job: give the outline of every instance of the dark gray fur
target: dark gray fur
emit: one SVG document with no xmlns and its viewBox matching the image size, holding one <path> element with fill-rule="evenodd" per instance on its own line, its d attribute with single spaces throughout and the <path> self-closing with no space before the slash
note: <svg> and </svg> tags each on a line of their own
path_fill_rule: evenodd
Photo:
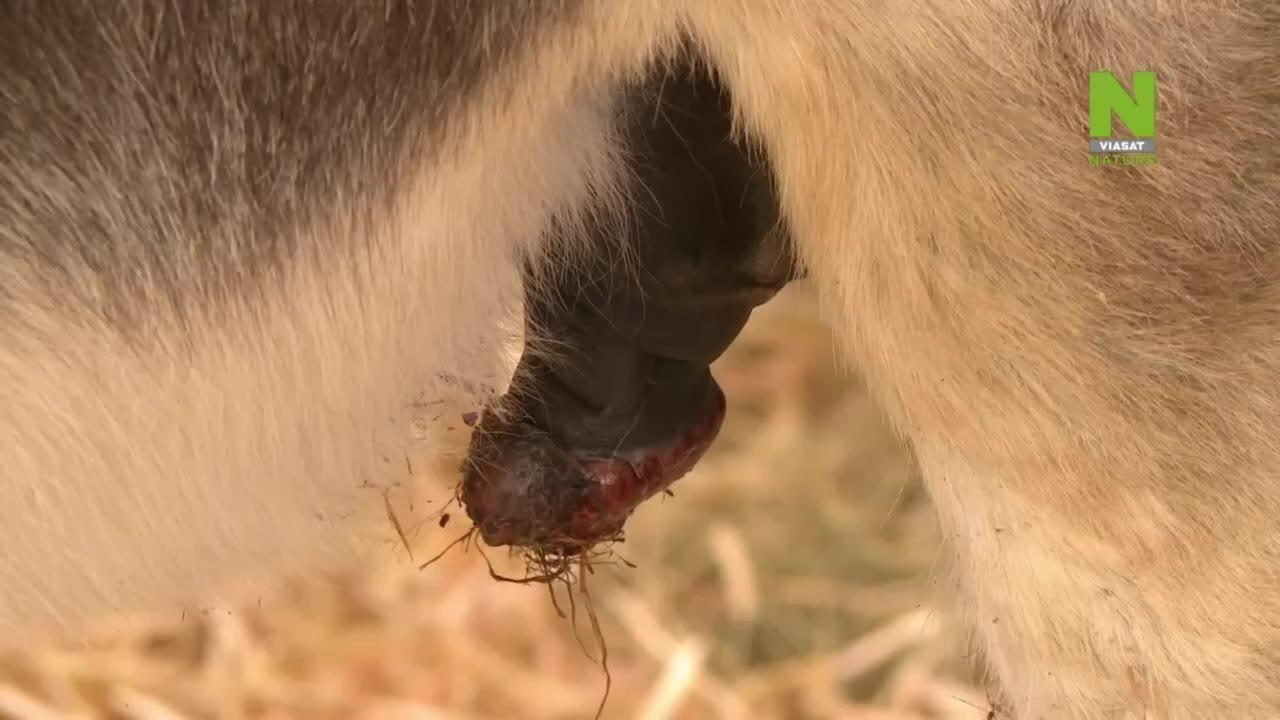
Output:
<svg viewBox="0 0 1280 720">
<path fill-rule="evenodd" d="M 17 0 L 0 3 L 0 263 L 29 285 L 43 285 L 48 297 L 75 300 L 89 313 L 125 331 L 138 328 L 161 307 L 182 318 L 197 307 L 215 308 L 230 296 L 249 299 L 299 256 L 297 229 L 323 221 L 335 198 L 343 196 L 358 213 L 378 213 L 394 198 L 397 182 L 433 160 L 443 134 L 489 80 L 520 61 L 538 34 L 575 16 L 580 0 L 450 0 L 369 2 L 365 0 Z M 0 317 L 23 309 L 0 282 Z"/>
</svg>

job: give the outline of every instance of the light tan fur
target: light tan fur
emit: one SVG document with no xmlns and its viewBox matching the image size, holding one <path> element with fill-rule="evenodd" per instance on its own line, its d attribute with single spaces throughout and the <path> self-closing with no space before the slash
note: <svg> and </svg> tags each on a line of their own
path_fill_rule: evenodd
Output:
<svg viewBox="0 0 1280 720">
<path fill-rule="evenodd" d="M 732 91 L 740 124 L 768 149 L 797 249 L 847 355 L 917 452 L 946 535 L 957 597 L 990 667 L 1001 710 L 1013 718 L 1266 718 L 1280 716 L 1280 272 L 1280 13 L 1269 1 L 1071 0 L 873 2 L 869 0 L 599 0 L 542 35 L 478 100 L 454 107 L 441 151 L 410 174 L 336 196 L 293 228 L 307 248 L 260 302 L 231 302 L 183 324 L 147 305 L 149 342 L 133 344 L 40 281 L 40 262 L 8 258 L 0 274 L 19 311 L 0 314 L 0 633 L 39 622 L 75 623 L 104 611 L 166 608 L 286 573 L 352 561 L 381 512 L 380 465 L 384 449 L 397 447 L 409 401 L 500 380 L 502 328 L 516 301 L 516 263 L 554 214 L 569 218 L 598 198 L 619 200 L 624 174 L 612 142 L 609 92 L 689 36 Z M 1084 156 L 1087 71 L 1159 71 L 1159 166 L 1130 169 L 1090 167 Z M 2 233 L 38 235 L 19 218 L 3 220 Z M 327 236 L 343 252 L 320 251 Z"/>
</svg>

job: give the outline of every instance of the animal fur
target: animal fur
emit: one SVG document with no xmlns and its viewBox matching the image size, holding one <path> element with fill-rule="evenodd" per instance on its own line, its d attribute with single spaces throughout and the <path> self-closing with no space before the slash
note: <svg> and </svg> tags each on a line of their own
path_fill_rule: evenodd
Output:
<svg viewBox="0 0 1280 720">
<path fill-rule="evenodd" d="M 914 0 L 600 0 L 357 2 L 348 0 L 12 1 L 0 4 L 0 634 L 49 623 L 69 627 L 107 611 L 155 610 L 359 557 L 382 514 L 379 471 L 383 450 L 399 446 L 411 401 L 499 382 L 504 323 L 519 300 L 519 264 L 544 253 L 544 228 L 598 211 L 625 213 L 627 167 L 615 140 L 616 91 L 689 40 L 732 92 L 740 128 L 760 141 L 773 164 L 793 241 L 845 352 L 917 453 L 947 538 L 957 597 L 989 665 L 1001 708 L 1015 718 L 1264 718 L 1280 716 L 1280 183 L 1280 6 L 1265 0 Z M 1159 71 L 1159 166 L 1094 168 L 1084 160 L 1087 71 Z"/>
</svg>

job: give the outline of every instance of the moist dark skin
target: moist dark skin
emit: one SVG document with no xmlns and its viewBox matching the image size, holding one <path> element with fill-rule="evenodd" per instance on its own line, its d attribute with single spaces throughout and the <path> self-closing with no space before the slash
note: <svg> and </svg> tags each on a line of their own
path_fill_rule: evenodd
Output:
<svg viewBox="0 0 1280 720">
<path fill-rule="evenodd" d="M 708 367 L 735 339 L 755 307 L 770 299 L 796 274 L 765 154 L 732 137 L 730 99 L 710 74 L 689 62 L 626 92 L 627 148 L 642 189 L 634 193 L 629 263 L 620 262 L 616 243 L 603 238 L 610 228 L 595 226 L 602 252 L 578 271 L 557 275 L 551 284 L 527 282 L 526 313 L 530 331 L 555 340 L 556 356 L 526 353 L 517 367 L 510 391 L 479 421 L 463 471 L 462 501 L 484 540 L 491 545 L 510 545 L 570 555 L 603 541 L 620 539 L 624 522 L 642 501 L 666 489 L 694 465 L 717 436 L 726 402 Z"/>
</svg>

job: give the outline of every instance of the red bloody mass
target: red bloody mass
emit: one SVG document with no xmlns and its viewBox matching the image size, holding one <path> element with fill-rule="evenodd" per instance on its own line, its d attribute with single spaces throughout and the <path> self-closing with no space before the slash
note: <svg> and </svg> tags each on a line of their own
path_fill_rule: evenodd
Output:
<svg viewBox="0 0 1280 720">
<path fill-rule="evenodd" d="M 642 502 L 666 489 L 693 468 L 717 436 L 725 415 L 725 397 L 717 386 L 713 409 L 705 420 L 685 431 L 667 446 L 643 449 L 607 457 L 570 452 L 557 445 L 549 435 L 525 421 L 505 421 L 486 411 L 473 435 L 469 456 L 465 464 L 461 498 L 468 514 L 487 544 L 535 548 L 571 555 L 604 541 L 619 539 L 627 519 Z"/>
</svg>

